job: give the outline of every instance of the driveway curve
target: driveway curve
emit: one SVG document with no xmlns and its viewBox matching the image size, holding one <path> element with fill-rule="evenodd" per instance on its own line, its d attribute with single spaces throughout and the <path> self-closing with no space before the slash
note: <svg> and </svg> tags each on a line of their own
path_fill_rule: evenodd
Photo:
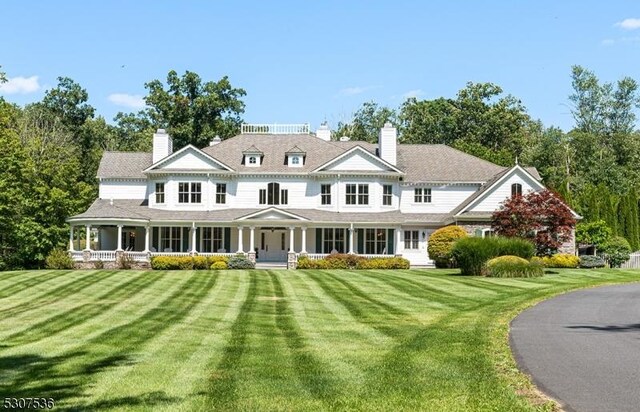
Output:
<svg viewBox="0 0 640 412">
<path fill-rule="evenodd" d="M 531 375 L 534 382 L 542 391 L 560 402 L 565 410 L 582 412 L 593 411 L 640 411 L 640 284 L 634 284 L 608 286 L 571 292 L 543 302 L 523 312 L 512 321 L 510 335 L 511 348 L 521 370 Z"/>
</svg>

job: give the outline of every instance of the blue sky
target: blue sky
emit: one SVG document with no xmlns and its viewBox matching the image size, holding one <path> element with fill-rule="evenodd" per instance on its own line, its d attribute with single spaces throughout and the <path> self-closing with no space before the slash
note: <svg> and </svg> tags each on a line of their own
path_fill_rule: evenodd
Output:
<svg viewBox="0 0 640 412">
<path fill-rule="evenodd" d="M 0 8 L 0 64 L 11 81 L 0 89 L 4 99 L 21 104 L 41 99 L 45 89 L 55 86 L 57 76 L 69 76 L 88 90 L 91 103 L 109 122 L 118 111 L 135 111 L 145 93 L 144 83 L 153 79 L 165 80 L 168 70 L 197 72 L 204 80 L 218 80 L 227 74 L 233 86 L 247 90 L 245 121 L 252 123 L 311 123 L 315 129 L 325 118 L 332 126 L 349 119 L 361 103 L 372 100 L 396 108 L 408 95 L 424 99 L 451 97 L 468 82 L 494 82 L 523 102 L 532 117 L 567 130 L 573 125 L 567 98 L 571 91 L 570 67 L 576 63 L 594 71 L 602 81 L 614 81 L 628 75 L 640 81 L 640 2 L 628 1 L 345 1 L 118 1 L 100 2 L 4 0 Z"/>
</svg>

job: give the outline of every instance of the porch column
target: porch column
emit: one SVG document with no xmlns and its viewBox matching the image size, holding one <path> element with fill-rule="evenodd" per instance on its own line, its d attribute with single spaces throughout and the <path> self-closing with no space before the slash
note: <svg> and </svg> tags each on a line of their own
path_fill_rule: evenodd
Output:
<svg viewBox="0 0 640 412">
<path fill-rule="evenodd" d="M 117 225 L 118 230 L 117 231 L 117 251 L 122 251 L 122 233 L 123 225 Z"/>
<path fill-rule="evenodd" d="M 190 228 L 191 248 L 191 252 L 193 253 L 197 253 L 196 240 L 196 230 L 195 223 L 193 223 L 191 228 Z"/>
<path fill-rule="evenodd" d="M 237 253 L 244 253 L 243 246 L 243 228 L 244 227 L 240 226 L 238 228 L 238 248 Z"/>
<path fill-rule="evenodd" d="M 354 234 L 355 230 L 352 226 L 348 229 L 349 233 L 349 254 L 354 254 Z"/>
<path fill-rule="evenodd" d="M 145 226 L 145 245 L 144 252 L 147 252 L 147 254 L 150 250 L 150 228 L 149 226 Z"/>
<path fill-rule="evenodd" d="M 401 227 L 397 227 L 395 230 L 396 234 L 396 238 L 395 255 L 401 255 L 403 251 L 404 247 L 403 240 L 403 231 Z"/>
<path fill-rule="evenodd" d="M 91 250 L 90 237 L 90 230 L 91 226 L 90 225 L 86 225 L 86 233 L 85 246 L 85 250 Z"/>
<path fill-rule="evenodd" d="M 70 234 L 69 249 L 70 251 L 74 251 L 74 226 L 72 225 L 70 225 Z"/>
<path fill-rule="evenodd" d="M 256 227 L 252 226 L 248 229 L 250 229 L 250 237 L 249 252 L 254 252 L 255 250 L 255 228 Z"/>
<path fill-rule="evenodd" d="M 290 227 L 290 242 L 289 252 L 291 253 L 295 253 L 294 248 L 294 227 Z"/>
<path fill-rule="evenodd" d="M 301 230 L 301 249 L 300 253 L 304 253 L 305 254 L 307 253 L 306 246 L 306 227 L 302 227 Z"/>
</svg>

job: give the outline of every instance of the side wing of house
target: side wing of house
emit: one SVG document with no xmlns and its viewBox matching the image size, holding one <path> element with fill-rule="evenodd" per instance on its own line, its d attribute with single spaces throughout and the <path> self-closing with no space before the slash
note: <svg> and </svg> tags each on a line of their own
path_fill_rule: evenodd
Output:
<svg viewBox="0 0 640 412">
<path fill-rule="evenodd" d="M 520 190 L 523 195 L 529 192 L 542 190 L 546 187 L 538 181 L 525 170 L 519 167 L 515 167 L 506 174 L 466 207 L 465 211 L 472 212 L 492 212 L 498 209 L 504 201 L 512 195 L 512 190 Z M 520 185 L 519 189 L 514 185 Z"/>
</svg>

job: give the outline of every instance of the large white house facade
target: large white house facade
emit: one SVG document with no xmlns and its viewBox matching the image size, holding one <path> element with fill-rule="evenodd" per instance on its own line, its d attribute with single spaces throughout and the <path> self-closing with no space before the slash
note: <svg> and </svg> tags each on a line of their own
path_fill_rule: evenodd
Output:
<svg viewBox="0 0 640 412">
<path fill-rule="evenodd" d="M 71 217 L 70 251 L 76 261 L 111 261 L 126 253 L 142 263 L 157 255 L 231 255 L 242 253 L 257 262 L 285 262 L 292 268 L 301 254 L 316 259 L 335 252 L 374 256 L 403 256 L 414 266 L 432 266 L 427 251 L 428 236 L 437 228 L 449 225 L 462 225 L 472 235 L 483 236 L 489 235 L 491 214 L 510 195 L 544 188 L 535 168 L 502 167 L 443 145 L 398 145 L 396 129 L 387 123 L 380 131 L 378 144 L 343 139 L 331 141 L 329 128 L 323 125 L 312 135 L 307 125 L 243 125 L 240 135 L 223 141 L 216 139 L 202 149 L 190 145 L 174 152 L 170 136 L 162 128 L 153 135 L 153 153 L 105 152 L 98 169 L 99 197 L 84 213 Z M 78 233 L 85 235 L 85 241 L 80 244 Z"/>
</svg>

